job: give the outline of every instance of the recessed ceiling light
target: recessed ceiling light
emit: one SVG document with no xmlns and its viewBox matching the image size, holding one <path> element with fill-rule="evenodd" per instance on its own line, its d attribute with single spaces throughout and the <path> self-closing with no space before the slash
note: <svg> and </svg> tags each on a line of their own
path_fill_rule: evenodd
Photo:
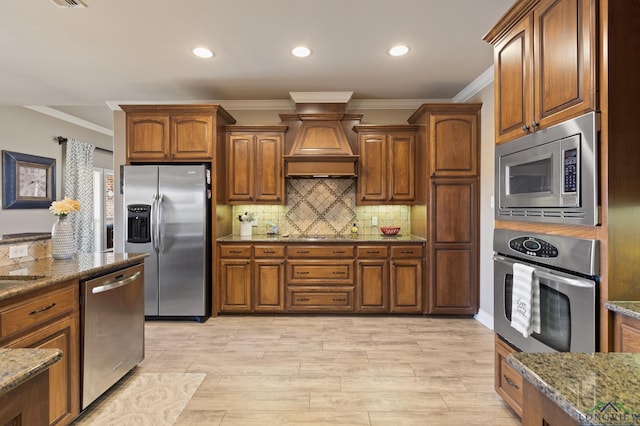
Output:
<svg viewBox="0 0 640 426">
<path fill-rule="evenodd" d="M 401 56 L 405 55 L 409 52 L 409 48 L 407 46 L 403 45 L 398 45 L 393 47 L 387 52 L 392 56 Z"/>
<path fill-rule="evenodd" d="M 210 50 L 206 48 L 202 47 L 196 47 L 198 48 L 194 48 L 192 52 L 197 56 L 201 58 L 209 58 L 213 57 L 213 52 Z"/>
<path fill-rule="evenodd" d="M 297 47 L 296 47 L 291 50 L 291 54 L 297 57 L 303 58 L 308 56 L 311 54 L 311 50 L 308 48 L 303 46 L 299 46 Z"/>
</svg>

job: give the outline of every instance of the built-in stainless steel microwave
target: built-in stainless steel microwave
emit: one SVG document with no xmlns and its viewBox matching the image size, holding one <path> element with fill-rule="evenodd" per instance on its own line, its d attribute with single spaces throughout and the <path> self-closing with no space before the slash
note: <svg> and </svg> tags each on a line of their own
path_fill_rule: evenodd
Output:
<svg viewBox="0 0 640 426">
<path fill-rule="evenodd" d="M 495 152 L 496 220 L 510 220 L 584 225 L 595 225 L 599 224 L 598 171 L 598 135 L 599 125 L 598 114 L 593 112 L 497 146 Z"/>
</svg>

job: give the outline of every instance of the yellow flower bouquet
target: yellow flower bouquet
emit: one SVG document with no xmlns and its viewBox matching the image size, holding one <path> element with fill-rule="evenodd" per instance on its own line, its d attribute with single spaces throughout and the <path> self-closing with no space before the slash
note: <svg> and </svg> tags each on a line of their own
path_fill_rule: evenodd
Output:
<svg viewBox="0 0 640 426">
<path fill-rule="evenodd" d="M 53 214 L 59 217 L 66 217 L 70 212 L 75 211 L 80 211 L 80 204 L 78 200 L 74 200 L 66 197 L 62 200 L 58 201 L 53 201 L 49 209 Z"/>
</svg>

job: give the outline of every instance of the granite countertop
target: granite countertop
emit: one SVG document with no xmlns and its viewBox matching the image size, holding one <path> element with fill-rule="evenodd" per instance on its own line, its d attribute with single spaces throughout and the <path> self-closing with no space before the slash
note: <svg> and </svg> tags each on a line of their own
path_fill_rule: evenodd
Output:
<svg viewBox="0 0 640 426">
<path fill-rule="evenodd" d="M 62 358 L 62 352 L 57 349 L 8 349 L 0 348 L 0 396 L 12 390 L 48 368 Z"/>
<path fill-rule="evenodd" d="M 56 260 L 52 258 L 45 258 L 29 262 L 23 262 L 16 265 L 11 265 L 0 267 L 0 300 L 4 299 L 68 280 L 88 277 L 132 264 L 140 263 L 149 254 L 117 253 L 106 252 L 108 253 L 87 253 L 79 254 L 68 260 Z M 17 280 L 13 283 L 5 283 L 1 278 L 5 276 L 14 276 L 21 275 L 34 279 L 22 280 Z"/>
<path fill-rule="evenodd" d="M 280 235 L 274 235 L 259 234 L 250 236 L 230 235 L 217 238 L 217 242 L 252 242 L 303 243 L 369 243 L 373 242 L 378 243 L 424 243 L 427 239 L 409 234 L 405 235 L 401 234 L 394 236 L 386 236 L 379 234 L 359 234 L 356 236 L 347 235 L 343 236 L 339 235 L 327 235 L 311 236 L 291 235 L 287 237 Z"/>
<path fill-rule="evenodd" d="M 619 425 L 640 424 L 640 353 L 518 353 L 511 354 L 507 362 L 528 381 L 553 401 L 565 412 L 581 424 L 592 425 Z"/>
<path fill-rule="evenodd" d="M 0 237 L 0 243 L 5 244 L 11 244 L 32 241 L 47 239 L 51 239 L 51 234 L 43 232 L 32 232 L 28 233 L 5 234 Z"/>
<path fill-rule="evenodd" d="M 640 320 L 640 301 L 611 301 L 606 303 L 605 302 L 605 307 L 614 312 L 622 314 L 631 317 L 635 319 Z"/>
</svg>

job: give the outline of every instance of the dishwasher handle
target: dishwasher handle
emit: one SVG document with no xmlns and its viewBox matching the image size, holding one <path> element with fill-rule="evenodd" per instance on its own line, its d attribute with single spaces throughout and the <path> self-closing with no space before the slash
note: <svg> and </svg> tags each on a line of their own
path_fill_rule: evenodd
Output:
<svg viewBox="0 0 640 426">
<path fill-rule="evenodd" d="M 109 283 L 95 287 L 91 290 L 93 294 L 97 294 L 109 291 L 129 284 L 134 281 L 140 276 L 141 272 L 137 270 L 137 272 L 130 276 L 124 279 L 121 279 L 117 281 L 113 281 Z"/>
</svg>

